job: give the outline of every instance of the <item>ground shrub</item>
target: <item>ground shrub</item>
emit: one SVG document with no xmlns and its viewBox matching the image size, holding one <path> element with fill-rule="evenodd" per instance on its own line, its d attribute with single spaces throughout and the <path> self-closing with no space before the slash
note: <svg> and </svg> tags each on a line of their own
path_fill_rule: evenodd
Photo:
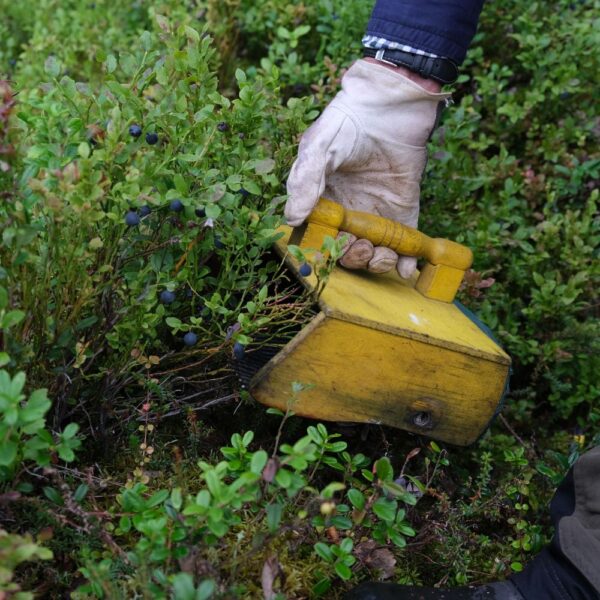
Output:
<svg viewBox="0 0 600 600">
<path fill-rule="evenodd" d="M 553 490 L 582 451 L 600 442 L 598 320 L 598 124 L 593 101 L 598 63 L 596 2 L 502 0 L 485 4 L 480 27 L 450 106 L 435 134 L 423 189 L 422 230 L 456 240 L 473 248 L 476 262 L 459 297 L 489 325 L 513 358 L 513 375 L 504 413 L 473 448 L 453 449 L 381 427 L 327 427 L 256 406 L 240 387 L 232 367 L 236 356 L 276 336 L 281 344 L 311 315 L 311 301 L 270 249 L 278 235 L 287 178 L 300 135 L 337 90 L 344 68 L 360 54 L 360 40 L 372 3 L 325 0 L 295 3 L 272 0 L 109 2 L 0 2 L 0 402 L 0 591 L 42 596 L 179 598 L 336 597 L 364 577 L 447 586 L 495 580 L 518 570 L 551 538 L 546 507 Z"/>
</svg>

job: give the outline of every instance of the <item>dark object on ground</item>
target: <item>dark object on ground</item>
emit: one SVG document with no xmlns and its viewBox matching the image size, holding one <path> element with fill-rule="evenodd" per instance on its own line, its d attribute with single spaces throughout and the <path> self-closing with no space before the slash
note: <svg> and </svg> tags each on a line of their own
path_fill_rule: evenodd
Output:
<svg viewBox="0 0 600 600">
<path fill-rule="evenodd" d="M 184 206 L 181 200 L 175 199 L 177 200 L 173 200 L 170 204 L 170 210 L 176 212 L 181 212 L 184 208 Z"/>
<path fill-rule="evenodd" d="M 368 582 L 359 585 L 344 596 L 342 600 L 536 600 L 532 599 L 524 599 L 513 584 L 509 582 L 495 583 L 483 586 L 473 586 L 463 587 L 447 590 L 383 583 Z"/>
<path fill-rule="evenodd" d="M 217 129 L 221 132 L 225 132 L 229 130 L 229 125 L 224 121 L 217 124 Z"/>
<path fill-rule="evenodd" d="M 200 218 L 204 218 L 206 215 L 206 213 L 205 208 L 200 207 L 195 209 L 195 215 Z"/>
<path fill-rule="evenodd" d="M 215 248 L 219 249 L 223 249 L 225 246 L 220 237 L 221 236 L 215 235 L 214 240 L 214 242 Z"/>
<path fill-rule="evenodd" d="M 144 205 L 139 209 L 139 213 L 141 217 L 145 217 L 147 216 L 151 213 L 151 209 L 149 205 Z"/>
<path fill-rule="evenodd" d="M 159 138 L 157 134 L 152 132 L 148 132 L 150 133 L 147 133 L 145 138 L 147 143 L 150 145 L 156 145 L 159 140 Z"/>
</svg>

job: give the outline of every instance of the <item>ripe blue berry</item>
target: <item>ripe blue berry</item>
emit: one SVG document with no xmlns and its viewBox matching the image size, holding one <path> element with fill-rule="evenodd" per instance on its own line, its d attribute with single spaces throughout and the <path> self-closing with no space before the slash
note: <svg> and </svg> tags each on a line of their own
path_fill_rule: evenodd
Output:
<svg viewBox="0 0 600 600">
<path fill-rule="evenodd" d="M 171 291 L 167 290 L 165 290 L 161 292 L 160 297 L 160 301 L 164 304 L 170 304 L 175 301 L 176 297 L 175 293 Z"/>
<path fill-rule="evenodd" d="M 186 346 L 193 346 L 197 343 L 198 339 L 197 335 L 193 332 L 189 332 L 184 335 L 183 341 Z"/>
<path fill-rule="evenodd" d="M 311 274 L 312 270 L 311 266 L 307 263 L 303 263 L 300 267 L 299 270 L 300 275 L 304 277 L 308 277 Z"/>
<path fill-rule="evenodd" d="M 229 130 L 229 125 L 227 124 L 228 123 L 224 121 L 217 124 L 217 129 L 221 132 L 225 132 Z"/>
<path fill-rule="evenodd" d="M 175 199 L 177 200 L 173 200 L 170 204 L 170 210 L 176 212 L 181 212 L 184 208 L 184 206 L 181 200 Z"/>
<path fill-rule="evenodd" d="M 223 249 L 225 246 L 225 245 L 222 241 L 219 235 L 215 235 L 214 240 L 214 242 L 215 248 L 219 249 Z"/>
<path fill-rule="evenodd" d="M 242 359 L 245 353 L 245 346 L 239 342 L 236 342 L 233 347 L 233 353 L 234 357 L 238 360 Z"/>
<path fill-rule="evenodd" d="M 242 188 L 241 187 L 238 191 L 238 192 L 243 198 L 247 198 L 250 194 L 246 189 Z"/>
<path fill-rule="evenodd" d="M 129 133 L 132 137 L 136 139 L 140 137 L 142 133 L 142 129 L 139 125 L 135 124 L 134 124 L 129 127 Z"/>
<path fill-rule="evenodd" d="M 129 211 L 128 211 L 125 217 L 125 222 L 127 226 L 132 227 L 139 225 L 140 221 L 140 217 L 135 211 L 131 210 Z"/>
<path fill-rule="evenodd" d="M 195 215 L 200 218 L 204 218 L 206 216 L 206 212 L 204 208 L 196 208 L 195 211 Z"/>
<path fill-rule="evenodd" d="M 144 205 L 139 209 L 139 213 L 141 217 L 145 217 L 147 216 L 151 213 L 151 209 L 149 205 Z"/>
<path fill-rule="evenodd" d="M 146 141 L 149 145 L 156 145 L 159 140 L 159 138 L 157 134 L 153 132 L 148 132 L 145 137 Z"/>
</svg>

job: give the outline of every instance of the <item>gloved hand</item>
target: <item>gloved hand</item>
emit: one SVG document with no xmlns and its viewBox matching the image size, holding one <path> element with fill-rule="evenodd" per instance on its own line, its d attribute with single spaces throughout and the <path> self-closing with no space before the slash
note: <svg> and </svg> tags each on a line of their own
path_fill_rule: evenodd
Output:
<svg viewBox="0 0 600 600">
<path fill-rule="evenodd" d="M 306 219 L 321 196 L 339 202 L 350 209 L 368 212 L 414 227 L 418 225 L 420 182 L 427 160 L 426 144 L 435 126 L 442 103 L 451 94 L 430 92 L 396 71 L 365 60 L 357 60 L 342 79 L 342 88 L 318 119 L 302 136 L 297 157 L 288 179 L 287 186 L 289 197 L 285 207 L 285 215 L 289 225 L 298 226 Z M 367 268 L 374 272 L 385 272 L 396 266 L 401 277 L 410 278 L 416 267 L 416 257 L 398 257 L 394 251 L 383 247 L 373 248 L 371 242 L 351 237 L 340 263 L 349 268 Z"/>
</svg>

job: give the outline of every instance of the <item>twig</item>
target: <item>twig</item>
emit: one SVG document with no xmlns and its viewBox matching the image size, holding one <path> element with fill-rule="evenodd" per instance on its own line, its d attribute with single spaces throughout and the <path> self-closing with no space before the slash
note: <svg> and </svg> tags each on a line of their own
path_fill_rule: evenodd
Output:
<svg viewBox="0 0 600 600">
<path fill-rule="evenodd" d="M 525 442 L 522 439 L 514 430 L 507 421 L 504 416 L 500 413 L 499 416 L 500 419 L 504 425 L 508 430 L 522 446 L 526 446 Z"/>
</svg>

